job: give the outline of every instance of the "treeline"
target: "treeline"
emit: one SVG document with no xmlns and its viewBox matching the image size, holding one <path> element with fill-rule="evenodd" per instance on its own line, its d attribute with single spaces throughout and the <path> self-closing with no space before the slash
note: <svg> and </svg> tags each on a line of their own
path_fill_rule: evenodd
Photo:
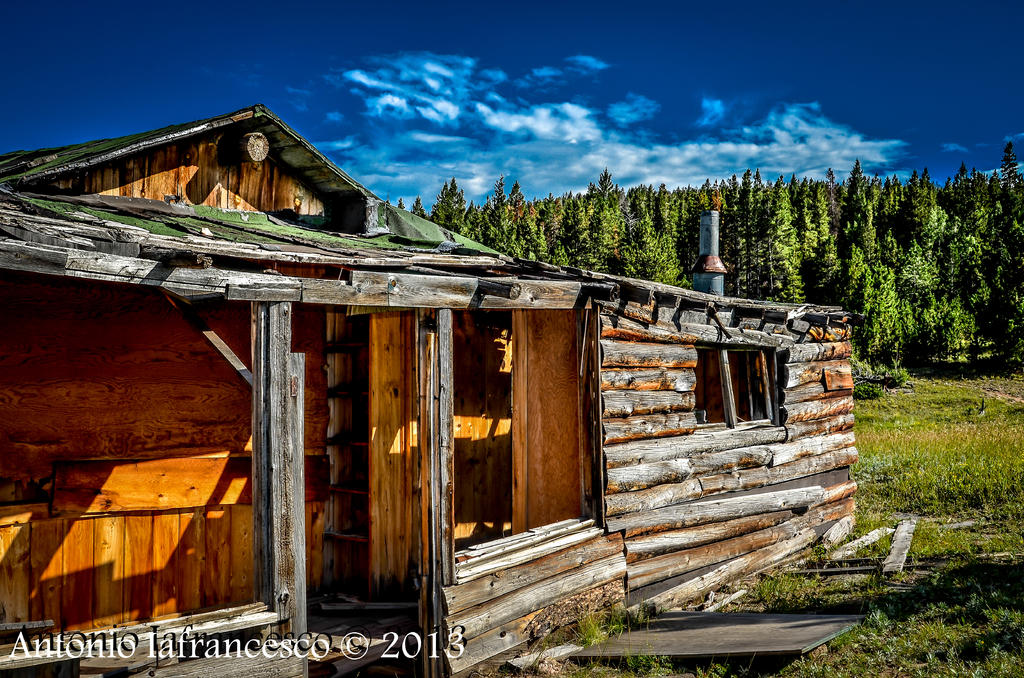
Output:
<svg viewBox="0 0 1024 678">
<path fill-rule="evenodd" d="M 845 181 L 839 183 L 830 169 L 825 180 L 764 178 L 756 171 L 698 187 L 617 186 L 607 170 L 584 192 L 527 200 L 516 182 L 508 191 L 502 177 L 483 205 L 468 203 L 454 178 L 442 187 L 428 216 L 419 197 L 412 211 L 509 255 L 689 286 L 691 267 L 697 256 L 700 211 L 722 205 L 721 255 L 731 272 L 726 277 L 726 294 L 754 298 L 839 305 L 867 316 L 854 338 L 860 359 L 893 364 L 916 363 L 990 355 L 1020 364 L 1024 358 L 1024 186 L 1011 143 L 1006 145 L 1000 170 L 990 174 L 961 167 L 957 174 L 939 187 L 925 171 L 906 180 L 865 176 L 858 161 Z"/>
</svg>

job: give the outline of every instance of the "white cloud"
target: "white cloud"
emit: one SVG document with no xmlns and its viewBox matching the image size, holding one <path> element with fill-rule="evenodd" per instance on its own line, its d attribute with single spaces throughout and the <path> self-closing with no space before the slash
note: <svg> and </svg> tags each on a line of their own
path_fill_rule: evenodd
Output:
<svg viewBox="0 0 1024 678">
<path fill-rule="evenodd" d="M 829 167 L 845 172 L 859 158 L 867 171 L 890 168 L 905 144 L 899 140 L 866 138 L 852 129 L 824 117 L 817 104 L 783 104 L 756 124 L 730 131 L 716 138 L 706 138 L 674 144 L 652 143 L 631 133 L 601 127 L 593 111 L 582 107 L 566 109 L 554 104 L 513 111 L 479 110 L 482 122 L 499 134 L 483 138 L 461 137 L 425 138 L 420 132 L 400 133 L 378 147 L 358 146 L 351 150 L 344 165 L 368 185 L 400 194 L 432 196 L 446 179 L 455 176 L 469 198 L 479 200 L 488 193 L 498 174 L 520 179 L 527 193 L 545 194 L 584 189 L 607 166 L 622 185 L 665 183 L 670 186 L 699 185 L 706 179 L 724 179 L 750 168 L 759 168 L 765 177 L 794 174 L 822 178 Z"/>
<path fill-rule="evenodd" d="M 565 58 L 565 60 L 578 69 L 586 71 L 599 71 L 609 68 L 609 64 L 595 57 L 587 55 L 576 55 Z"/>
<path fill-rule="evenodd" d="M 962 145 L 954 142 L 947 142 L 941 144 L 941 150 L 944 152 L 955 152 L 964 153 L 968 152 L 968 149 Z"/>
<path fill-rule="evenodd" d="M 710 126 L 720 121 L 724 118 L 725 110 L 725 105 L 722 100 L 704 97 L 701 102 L 702 116 L 695 122 L 700 126 Z"/>
<path fill-rule="evenodd" d="M 325 121 L 332 123 L 339 123 L 344 120 L 344 116 L 341 112 L 337 111 L 328 111 L 325 115 Z"/>
<path fill-rule="evenodd" d="M 625 100 L 611 104 L 608 108 L 608 116 L 620 124 L 627 125 L 652 118 L 661 107 L 657 102 L 644 96 L 630 92 L 626 95 Z"/>
<path fill-rule="evenodd" d="M 606 114 L 585 103 L 538 95 L 538 89 L 504 97 L 502 88 L 512 85 L 503 71 L 478 70 L 476 61 L 467 57 L 419 53 L 370 60 L 372 67 L 328 74 L 327 80 L 342 88 L 349 88 L 364 100 L 367 114 L 375 118 L 372 141 L 344 139 L 326 146 L 353 175 L 381 194 L 433 196 L 446 179 L 455 176 L 469 198 L 478 200 L 488 193 L 499 173 L 524 181 L 524 191 L 542 194 L 585 189 L 607 166 L 621 184 L 700 185 L 706 178 L 723 179 L 749 168 L 760 168 L 764 176 L 790 175 L 822 177 L 829 167 L 846 172 L 859 157 L 867 172 L 889 170 L 906 145 L 900 140 L 870 138 L 825 116 L 817 103 L 787 103 L 767 112 L 760 121 L 738 128 L 721 127 L 728 107 L 721 99 L 704 98 L 702 122 L 716 125 L 714 133 L 672 144 L 640 123 L 655 114 L 659 103 L 632 92 L 607 108 Z M 579 72 L 580 56 L 569 58 L 561 78 Z"/>
<path fill-rule="evenodd" d="M 315 147 L 322 151 L 341 151 L 353 148 L 356 144 L 356 139 L 354 136 L 350 136 L 343 139 L 337 140 L 331 140 L 314 142 Z"/>
</svg>

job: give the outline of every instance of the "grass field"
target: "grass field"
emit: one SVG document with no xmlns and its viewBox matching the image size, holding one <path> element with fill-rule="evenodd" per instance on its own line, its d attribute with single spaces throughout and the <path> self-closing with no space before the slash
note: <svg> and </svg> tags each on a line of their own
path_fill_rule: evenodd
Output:
<svg viewBox="0 0 1024 678">
<path fill-rule="evenodd" d="M 934 371 L 914 373 L 910 387 L 872 401 L 857 402 L 856 431 L 860 460 L 853 472 L 858 483 L 856 536 L 883 525 L 894 526 L 906 513 L 920 516 L 909 559 L 943 558 L 948 560 L 928 570 L 909 571 L 887 581 L 878 576 L 826 578 L 782 572 L 743 584 L 751 593 L 725 611 L 820 612 L 860 613 L 867 615 L 866 623 L 808 656 L 784 666 L 757 663 L 678 666 L 650 657 L 637 657 L 622 667 L 562 665 L 555 672 L 563 675 L 594 676 L 664 675 L 691 672 L 698 677 L 771 676 L 810 678 L 925 676 L 1024 676 L 1024 558 L 1024 424 L 1024 376 L 1009 378 Z M 581 625 L 581 640 L 592 642 L 602 636 L 601 624 L 592 618 Z M 890 546 L 887 538 L 857 556 L 884 555 Z M 942 526 L 969 521 L 974 524 L 949 530 Z"/>
</svg>

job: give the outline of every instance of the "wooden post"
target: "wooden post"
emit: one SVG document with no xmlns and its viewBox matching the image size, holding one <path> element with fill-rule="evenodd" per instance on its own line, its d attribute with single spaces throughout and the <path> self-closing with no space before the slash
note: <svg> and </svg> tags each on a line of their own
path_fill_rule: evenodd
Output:
<svg viewBox="0 0 1024 678">
<path fill-rule="evenodd" d="M 724 416 L 728 427 L 735 428 L 737 421 L 735 396 L 732 385 L 730 364 L 727 350 L 722 348 L 719 352 L 720 379 L 722 384 Z"/>
<path fill-rule="evenodd" d="M 438 379 L 436 341 L 436 323 L 434 311 L 420 309 L 417 313 L 418 325 L 418 364 L 420 409 L 419 442 L 425 470 L 425 485 L 423 493 L 425 534 L 424 573 L 425 584 L 421 590 L 420 619 L 424 634 L 437 633 L 439 638 L 444 638 L 444 599 L 442 587 L 442 563 L 444 556 L 441 544 L 441 513 L 442 497 L 440 475 L 438 428 Z M 424 678 L 434 678 L 443 675 L 443 660 L 431 657 L 429 652 L 423 652 L 421 669 Z"/>
<path fill-rule="evenodd" d="M 453 425 L 454 396 L 453 327 L 452 311 L 448 309 L 439 309 L 437 313 L 437 341 L 438 415 L 437 430 L 440 498 L 440 529 L 442 564 L 442 585 L 453 585 L 454 581 L 453 464 L 454 466 Z"/>
<path fill-rule="evenodd" d="M 291 333 L 292 311 L 290 302 L 253 302 L 253 410 L 252 414 L 253 450 L 253 551 L 255 563 L 254 587 L 257 601 L 265 603 L 270 610 L 278 613 L 281 631 L 298 635 L 306 631 L 306 598 L 304 506 L 304 407 L 304 354 L 291 354 Z"/>
</svg>

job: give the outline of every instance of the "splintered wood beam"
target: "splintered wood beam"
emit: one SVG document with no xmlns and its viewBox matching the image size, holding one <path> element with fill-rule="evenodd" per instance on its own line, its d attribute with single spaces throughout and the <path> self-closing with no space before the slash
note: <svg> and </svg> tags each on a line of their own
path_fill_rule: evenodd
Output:
<svg viewBox="0 0 1024 678">
<path fill-rule="evenodd" d="M 253 444 L 253 545 L 256 598 L 278 614 L 282 632 L 300 634 L 306 632 L 306 583 L 303 487 L 304 483 L 304 355 L 291 353 L 292 308 L 290 302 L 254 302 L 253 307 L 253 406 L 252 410 Z"/>
<path fill-rule="evenodd" d="M 165 296 L 171 305 L 179 311 L 183 316 L 204 338 L 234 369 L 239 376 L 251 387 L 253 383 L 253 377 L 252 373 L 241 360 L 214 330 L 212 330 L 185 299 L 177 296 L 164 289 Z"/>
<path fill-rule="evenodd" d="M 904 566 L 912 541 L 913 534 L 915 530 L 918 518 L 915 517 L 901 521 L 898 525 L 892 538 L 890 552 L 882 564 L 882 574 L 888 574 L 897 573 L 903 570 Z"/>
</svg>

